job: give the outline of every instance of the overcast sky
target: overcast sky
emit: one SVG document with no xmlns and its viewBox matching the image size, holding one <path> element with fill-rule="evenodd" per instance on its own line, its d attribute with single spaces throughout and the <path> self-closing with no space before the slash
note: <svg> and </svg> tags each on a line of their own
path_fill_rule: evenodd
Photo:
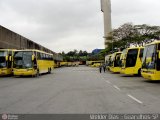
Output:
<svg viewBox="0 0 160 120">
<path fill-rule="evenodd" d="M 48 48 L 56 52 L 60 52 L 64 51 L 67 52 L 74 49 L 81 50 L 86 50 L 89 52 L 96 48 L 104 48 L 103 29 L 103 15 L 100 9 L 100 0 L 0 0 L 0 24 L 5 27 L 15 32 Z M 111 0 L 112 8 L 112 27 L 116 28 L 123 24 L 127 22 L 131 22 L 134 24 L 139 24 L 160 25 L 160 0 Z"/>
</svg>

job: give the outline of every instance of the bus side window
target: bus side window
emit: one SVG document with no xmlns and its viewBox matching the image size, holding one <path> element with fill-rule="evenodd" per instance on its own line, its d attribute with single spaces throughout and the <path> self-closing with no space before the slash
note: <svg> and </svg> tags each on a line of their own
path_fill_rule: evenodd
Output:
<svg viewBox="0 0 160 120">
<path fill-rule="evenodd" d="M 37 52 L 37 59 L 40 60 L 41 58 L 41 56 L 39 52 Z"/>
<path fill-rule="evenodd" d="M 158 54 L 157 56 L 158 60 L 157 58 L 157 70 L 160 71 L 160 59 L 158 57 Z M 158 50 L 160 50 L 160 42 L 158 45 Z"/>
<path fill-rule="evenodd" d="M 158 45 L 158 50 L 160 50 L 160 42 Z"/>
<path fill-rule="evenodd" d="M 41 60 L 45 59 L 44 58 L 43 53 L 40 53 L 41 58 L 40 56 Z"/>
<path fill-rule="evenodd" d="M 140 49 L 140 52 L 139 57 L 142 58 L 143 57 L 143 53 L 144 49 Z"/>
</svg>

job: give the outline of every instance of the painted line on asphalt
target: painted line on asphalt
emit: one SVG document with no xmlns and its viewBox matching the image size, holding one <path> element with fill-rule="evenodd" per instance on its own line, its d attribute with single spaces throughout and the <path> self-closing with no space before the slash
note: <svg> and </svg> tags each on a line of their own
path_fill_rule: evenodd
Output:
<svg viewBox="0 0 160 120">
<path fill-rule="evenodd" d="M 104 81 L 106 82 L 110 84 L 112 83 L 109 81 Z"/>
<path fill-rule="evenodd" d="M 127 96 L 139 103 L 142 104 L 144 103 L 141 101 L 129 94 L 127 94 Z"/>
<path fill-rule="evenodd" d="M 121 91 L 119 87 L 115 85 L 113 85 L 113 87 L 120 91 Z"/>
</svg>

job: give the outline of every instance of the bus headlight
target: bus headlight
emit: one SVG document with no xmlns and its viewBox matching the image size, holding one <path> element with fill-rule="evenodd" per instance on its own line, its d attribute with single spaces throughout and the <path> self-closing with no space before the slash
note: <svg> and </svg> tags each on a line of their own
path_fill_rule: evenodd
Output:
<svg viewBox="0 0 160 120">
<path fill-rule="evenodd" d="M 154 74 L 154 73 L 155 72 L 151 71 L 147 73 Z"/>
<path fill-rule="evenodd" d="M 7 68 L 2 68 L 2 72 L 4 70 L 7 70 Z"/>
<path fill-rule="evenodd" d="M 34 69 L 30 68 L 28 69 L 26 70 L 28 71 L 32 70 Z"/>
</svg>

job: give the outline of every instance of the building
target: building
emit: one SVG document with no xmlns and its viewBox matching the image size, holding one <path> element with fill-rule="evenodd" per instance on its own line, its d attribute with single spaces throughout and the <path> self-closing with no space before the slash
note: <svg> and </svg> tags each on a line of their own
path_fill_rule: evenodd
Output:
<svg viewBox="0 0 160 120">
<path fill-rule="evenodd" d="M 49 49 L 37 43 L 35 43 L 35 42 L 28 39 L 10 30 L 0 25 L 0 49 L 36 49 L 41 50 L 46 52 L 51 53 L 55 56 L 54 59 L 54 60 L 58 60 L 62 61 L 63 57 L 62 59 L 62 56 L 61 56 Z"/>
<path fill-rule="evenodd" d="M 112 31 L 111 24 L 111 4 L 110 0 L 101 0 L 101 11 L 103 12 L 104 22 L 104 36 L 103 36 L 105 43 L 104 41 L 105 47 L 105 48 L 109 47 L 107 46 L 107 42 L 110 42 L 111 40 L 110 41 L 108 37 L 112 36 L 111 35 L 110 31 L 111 32 Z"/>
</svg>

